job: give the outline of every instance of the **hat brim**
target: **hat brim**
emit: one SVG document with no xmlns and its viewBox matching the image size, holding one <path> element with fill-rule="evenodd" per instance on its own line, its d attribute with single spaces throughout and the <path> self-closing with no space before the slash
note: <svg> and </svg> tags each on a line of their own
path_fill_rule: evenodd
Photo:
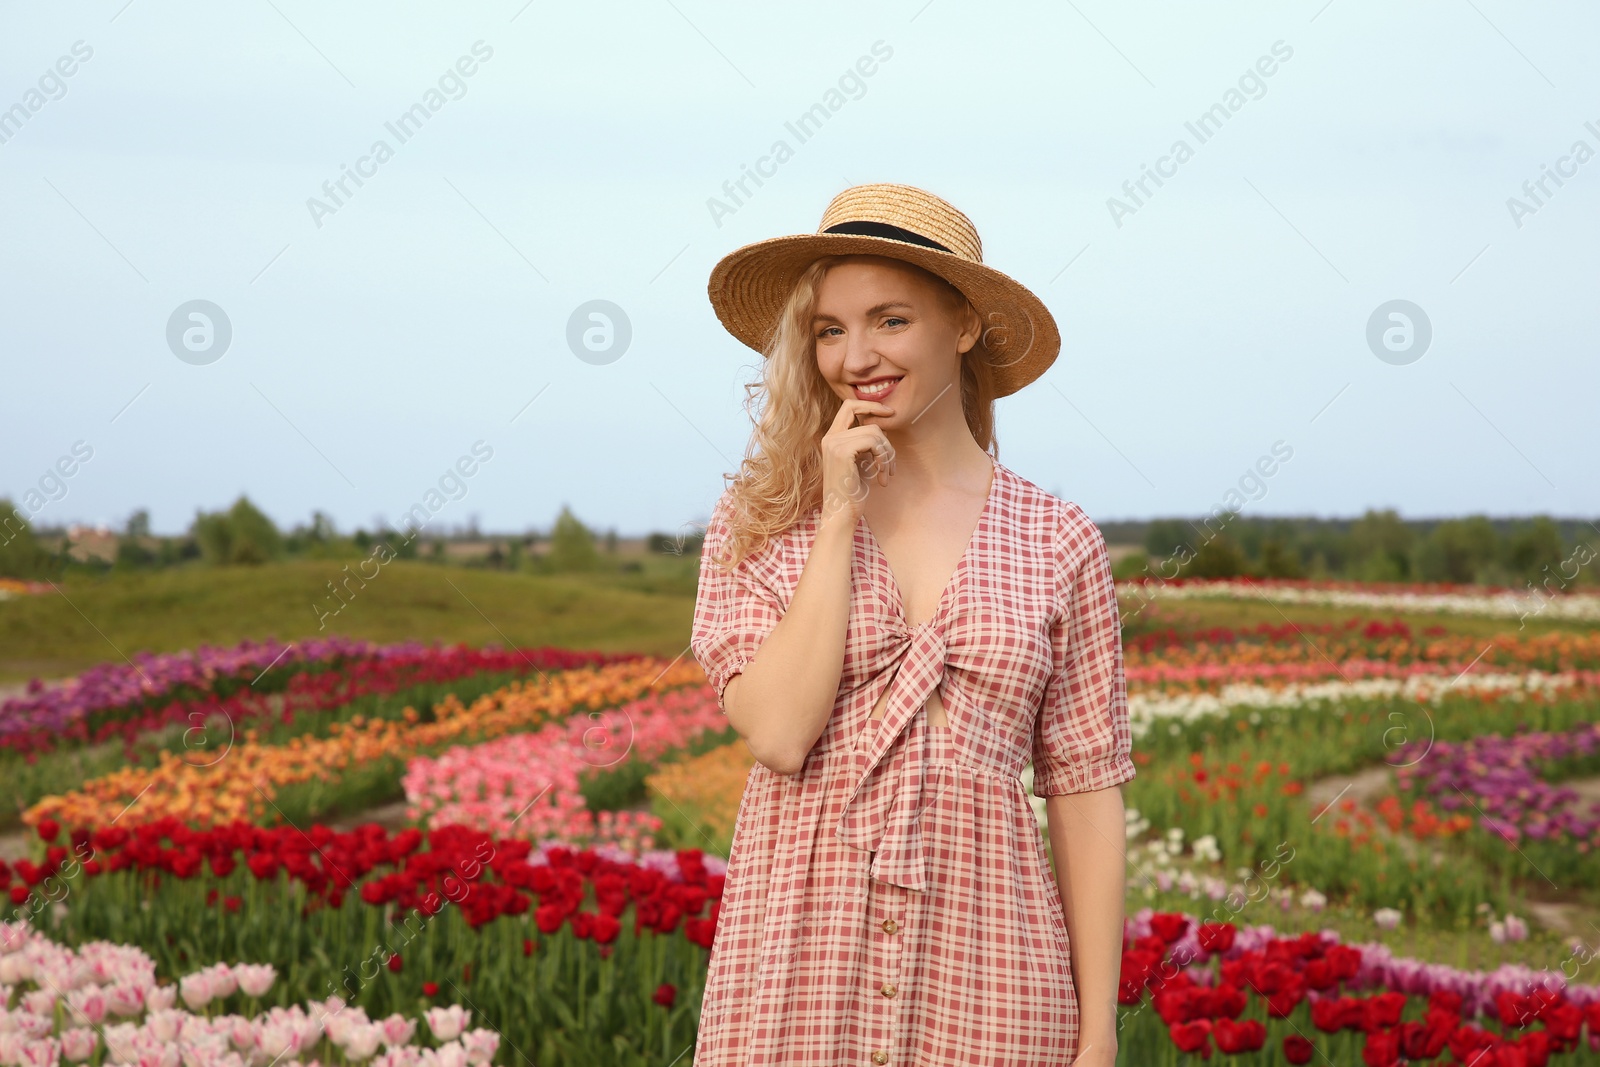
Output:
<svg viewBox="0 0 1600 1067">
<path fill-rule="evenodd" d="M 1055 361 L 1060 349 L 1060 333 L 1051 311 L 1026 286 L 995 269 L 940 250 L 890 238 L 847 234 L 803 234 L 762 240 L 737 249 L 718 262 L 710 276 L 707 293 L 718 318 L 733 336 L 753 350 L 767 354 L 780 314 L 801 274 L 817 258 L 834 255 L 879 255 L 910 262 L 951 282 L 971 301 L 984 327 L 979 341 L 994 368 L 996 395 L 1012 394 L 1039 376 Z"/>
</svg>

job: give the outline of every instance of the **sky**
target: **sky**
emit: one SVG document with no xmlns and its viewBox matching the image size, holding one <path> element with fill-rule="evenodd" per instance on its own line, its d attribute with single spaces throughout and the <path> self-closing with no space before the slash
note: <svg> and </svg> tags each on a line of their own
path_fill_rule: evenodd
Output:
<svg viewBox="0 0 1600 1067">
<path fill-rule="evenodd" d="M 168 534 L 245 494 L 286 528 L 322 510 L 342 529 L 392 524 L 446 479 L 437 528 L 546 529 L 564 504 L 597 530 L 685 532 L 705 520 L 751 433 L 743 398 L 761 359 L 722 330 L 705 295 L 709 270 L 727 252 L 766 237 L 814 231 L 829 200 L 852 183 L 902 181 L 944 196 L 976 222 L 987 262 L 1035 290 L 1058 319 L 1064 348 L 1049 372 L 996 407 L 1000 461 L 1100 521 L 1205 514 L 1243 483 L 1244 515 L 1355 516 L 1376 507 L 1416 519 L 1465 514 L 1595 516 L 1596 285 L 1600 256 L 1600 74 L 1587 54 L 1600 36 L 1600 8 L 1569 1 L 1526 7 L 1499 0 L 1173 4 L 904 2 L 737 5 L 688 0 L 393 5 L 256 0 L 234 3 L 0 3 L 0 194 L 8 208 L 0 256 L 0 487 L 37 523 L 121 524 L 140 507 Z M 723 190 L 784 140 L 793 153 L 735 201 Z M 803 143 L 785 126 L 818 102 L 835 109 Z"/>
</svg>

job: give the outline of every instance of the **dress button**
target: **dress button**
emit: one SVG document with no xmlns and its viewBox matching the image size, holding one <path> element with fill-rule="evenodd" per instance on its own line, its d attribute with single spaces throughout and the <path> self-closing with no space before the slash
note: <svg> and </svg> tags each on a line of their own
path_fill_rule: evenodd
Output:
<svg viewBox="0 0 1600 1067">
<path fill-rule="evenodd" d="M 887 1064 L 889 1058 L 887 1053 L 882 1050 L 875 1050 L 871 1055 L 872 1063 L 880 1065 Z"/>
<path fill-rule="evenodd" d="M 893 984 L 885 983 L 880 990 L 883 996 L 891 998 L 896 995 L 897 989 Z"/>
<path fill-rule="evenodd" d="M 884 931 L 891 934 L 897 932 L 898 926 L 895 920 L 890 919 L 883 922 L 882 927 Z"/>
</svg>

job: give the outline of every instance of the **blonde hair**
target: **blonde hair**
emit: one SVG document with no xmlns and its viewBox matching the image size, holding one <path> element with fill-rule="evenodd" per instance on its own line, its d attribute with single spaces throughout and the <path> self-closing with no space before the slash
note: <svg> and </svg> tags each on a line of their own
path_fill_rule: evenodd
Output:
<svg viewBox="0 0 1600 1067">
<path fill-rule="evenodd" d="M 761 380 L 746 384 L 745 406 L 755 426 L 739 471 L 727 475 L 729 505 L 724 518 L 729 527 L 720 562 L 732 568 L 822 503 L 822 474 L 819 444 L 843 403 L 817 369 L 812 322 L 819 286 L 828 271 L 851 257 L 831 256 L 816 260 L 801 274 L 782 311 L 764 358 Z M 994 429 L 995 386 L 991 353 L 982 334 L 961 360 L 960 385 L 963 414 L 974 439 L 991 457 L 998 458 Z M 897 261 L 931 279 L 945 307 L 958 320 L 971 305 L 967 297 L 946 280 L 912 263 Z"/>
</svg>

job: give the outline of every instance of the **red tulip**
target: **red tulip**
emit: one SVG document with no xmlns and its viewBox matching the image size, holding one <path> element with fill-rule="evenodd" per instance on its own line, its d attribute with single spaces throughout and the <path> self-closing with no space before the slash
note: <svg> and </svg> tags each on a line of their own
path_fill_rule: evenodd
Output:
<svg viewBox="0 0 1600 1067">
<path fill-rule="evenodd" d="M 1407 999 L 1404 993 L 1389 991 L 1373 995 L 1364 1002 L 1364 1019 L 1363 1028 L 1372 1031 L 1382 1027 L 1391 1027 L 1399 1024 Z"/>
<path fill-rule="evenodd" d="M 400 954 L 392 954 L 387 961 L 387 966 L 390 971 L 394 973 L 401 973 L 403 965 L 403 961 Z"/>
<path fill-rule="evenodd" d="M 523 945 L 523 949 L 525 957 L 532 955 L 535 948 L 535 942 L 530 938 L 528 939 L 524 939 Z"/>
<path fill-rule="evenodd" d="M 439 988 L 436 982 L 428 981 L 423 983 L 423 992 L 425 996 L 432 997 L 437 994 Z"/>
<path fill-rule="evenodd" d="M 61 828 L 59 822 L 51 818 L 44 818 L 39 821 L 36 829 L 41 840 L 47 843 L 54 841 L 59 834 Z"/>
<path fill-rule="evenodd" d="M 1232 923 L 1212 923 L 1201 924 L 1197 932 L 1199 946 L 1206 951 L 1220 953 L 1228 951 L 1235 944 L 1236 928 Z"/>
<path fill-rule="evenodd" d="M 1185 915 L 1178 913 L 1157 913 L 1152 915 L 1150 921 L 1153 932 L 1169 945 L 1181 938 L 1189 925 L 1189 918 Z"/>
<path fill-rule="evenodd" d="M 1303 1065 L 1311 1061 L 1315 1052 L 1315 1047 L 1312 1042 L 1297 1034 L 1292 1034 L 1285 1037 L 1283 1043 L 1283 1049 L 1285 1058 L 1290 1064 Z"/>
<path fill-rule="evenodd" d="M 1396 1067 L 1399 1063 L 1400 1045 L 1398 1035 L 1392 1032 L 1375 1030 L 1368 1032 L 1362 1052 L 1363 1063 L 1370 1067 Z"/>
<path fill-rule="evenodd" d="M 1499 1037 L 1494 1034 L 1471 1025 L 1461 1025 L 1449 1036 L 1447 1043 L 1454 1056 L 1463 1063 L 1489 1065 L 1492 1060 L 1492 1054 L 1484 1056 L 1484 1050 L 1492 1048 L 1499 1043 Z"/>
<path fill-rule="evenodd" d="M 1219 1049 L 1225 1053 L 1231 1054 L 1259 1050 L 1265 1044 L 1266 1034 L 1264 1025 L 1256 1020 L 1248 1020 L 1237 1022 L 1225 1018 L 1216 1020 L 1212 1031 Z"/>
<path fill-rule="evenodd" d="M 1169 1027 L 1169 1034 L 1175 1045 L 1182 1051 L 1189 1053 L 1199 1053 L 1203 1059 L 1210 1059 L 1212 1051 L 1209 1039 L 1211 1031 L 1211 1021 L 1202 1019 L 1180 1024 L 1175 1024 Z"/>
<path fill-rule="evenodd" d="M 655 1004 L 671 1009 L 675 1001 L 676 989 L 672 984 L 663 982 L 655 991 L 652 998 Z"/>
<path fill-rule="evenodd" d="M 1526 1057 L 1529 1067 L 1546 1067 L 1553 1047 L 1550 1033 L 1546 1031 L 1535 1031 L 1522 1036 L 1515 1045 Z"/>
<path fill-rule="evenodd" d="M 29 888 L 25 886 L 19 885 L 11 888 L 9 892 L 10 898 L 13 904 L 19 906 L 25 904 L 29 898 L 30 892 Z"/>
<path fill-rule="evenodd" d="M 1543 1020 L 1550 1033 L 1566 1046 L 1564 1050 L 1571 1048 L 1578 1040 L 1583 1022 L 1583 1011 L 1575 1005 L 1564 1003 L 1549 1010 Z"/>
<path fill-rule="evenodd" d="M 1504 1026 L 1521 1028 L 1530 1025 L 1533 1020 L 1534 1007 L 1530 999 L 1509 991 L 1503 991 L 1496 996 L 1495 1003 L 1500 1021 Z"/>
</svg>

